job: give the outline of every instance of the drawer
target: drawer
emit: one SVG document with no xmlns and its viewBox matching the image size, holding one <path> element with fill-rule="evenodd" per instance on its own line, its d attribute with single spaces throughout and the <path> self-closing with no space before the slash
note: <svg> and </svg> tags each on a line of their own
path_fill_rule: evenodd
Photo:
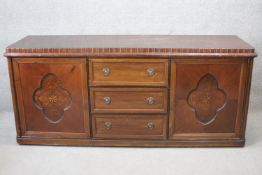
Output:
<svg viewBox="0 0 262 175">
<path fill-rule="evenodd" d="M 94 59 L 90 59 L 89 63 L 90 79 L 90 86 L 107 85 L 112 86 L 117 85 L 140 85 L 161 86 L 166 86 L 168 81 L 167 82 L 168 76 L 168 60 L 166 59 L 120 59 L 122 58 L 115 59 L 107 58 L 101 59 L 98 58 Z"/>
<path fill-rule="evenodd" d="M 166 136 L 166 116 L 164 115 L 102 115 L 98 114 L 100 115 L 94 115 L 92 119 L 93 121 L 93 137 L 96 138 L 146 138 L 150 139 L 155 138 L 165 138 Z"/>
<path fill-rule="evenodd" d="M 96 113 L 139 113 L 143 112 L 144 113 L 166 113 L 167 109 L 167 88 L 90 88 L 91 106 L 91 112 Z"/>
</svg>

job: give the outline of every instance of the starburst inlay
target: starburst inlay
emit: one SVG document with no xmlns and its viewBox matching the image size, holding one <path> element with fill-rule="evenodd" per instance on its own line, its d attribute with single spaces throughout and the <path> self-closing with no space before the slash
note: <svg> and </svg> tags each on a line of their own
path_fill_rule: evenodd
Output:
<svg viewBox="0 0 262 175">
<path fill-rule="evenodd" d="M 201 124 L 207 125 L 213 122 L 217 116 L 217 112 L 224 108 L 226 104 L 226 94 L 223 90 L 218 87 L 218 82 L 216 78 L 212 75 L 210 74 L 205 74 L 199 81 L 196 88 L 191 91 L 188 96 L 188 103 L 189 105 L 195 112 L 196 117 Z"/>
<path fill-rule="evenodd" d="M 71 96 L 68 90 L 64 89 L 62 81 L 54 74 L 50 73 L 48 73 L 48 74 L 44 76 L 42 80 L 38 89 L 36 89 L 33 95 L 33 100 L 36 107 L 42 111 L 46 119 L 51 123 L 59 123 L 63 118 L 64 111 L 68 110 L 71 106 L 72 100 Z"/>
</svg>

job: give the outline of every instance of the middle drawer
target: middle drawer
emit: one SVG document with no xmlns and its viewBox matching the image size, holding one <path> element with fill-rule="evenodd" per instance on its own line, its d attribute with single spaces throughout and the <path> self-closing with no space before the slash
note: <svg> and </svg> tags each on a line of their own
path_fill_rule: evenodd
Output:
<svg viewBox="0 0 262 175">
<path fill-rule="evenodd" d="M 167 109 L 167 88 L 90 88 L 91 108 L 91 112 L 96 113 L 166 113 Z"/>
</svg>

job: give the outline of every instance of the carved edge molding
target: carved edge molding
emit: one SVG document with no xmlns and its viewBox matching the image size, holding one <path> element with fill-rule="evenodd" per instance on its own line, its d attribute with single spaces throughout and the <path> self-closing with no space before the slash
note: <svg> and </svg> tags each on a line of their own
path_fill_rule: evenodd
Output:
<svg viewBox="0 0 262 175">
<path fill-rule="evenodd" d="M 63 83 L 56 75 L 52 73 L 47 73 L 42 79 L 40 83 L 40 87 L 34 91 L 33 96 L 33 100 L 34 104 L 38 109 L 42 111 L 45 117 L 49 122 L 54 124 L 58 123 L 63 119 L 64 113 L 67 110 L 71 107 L 72 103 L 72 98 L 70 93 L 63 87 Z"/>
<path fill-rule="evenodd" d="M 218 83 L 217 79 L 211 74 L 207 73 L 209 74 L 204 75 L 198 82 L 196 88 L 191 91 L 188 96 L 187 101 L 189 106 L 195 111 L 195 115 L 199 122 L 204 125 L 208 125 L 212 123 L 216 118 L 218 112 L 224 108 L 226 106 L 227 96 L 224 90 L 220 89 Z"/>
<path fill-rule="evenodd" d="M 217 48 L 219 49 L 213 48 L 6 48 L 6 53 L 99 53 L 103 54 L 104 53 L 229 53 L 227 54 L 234 53 L 253 53 L 256 51 L 253 49 L 237 49 Z"/>
</svg>

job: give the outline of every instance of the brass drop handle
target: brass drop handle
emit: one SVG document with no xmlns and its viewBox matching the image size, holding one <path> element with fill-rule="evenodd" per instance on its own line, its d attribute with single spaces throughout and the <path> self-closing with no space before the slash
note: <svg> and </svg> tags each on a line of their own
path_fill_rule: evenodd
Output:
<svg viewBox="0 0 262 175">
<path fill-rule="evenodd" d="M 151 105 L 155 103 L 155 99 L 152 97 L 148 97 L 146 100 L 148 105 Z"/>
<path fill-rule="evenodd" d="M 112 123 L 110 122 L 106 122 L 105 121 L 104 126 L 106 129 L 111 129 L 112 127 Z"/>
<path fill-rule="evenodd" d="M 155 126 L 153 122 L 149 122 L 148 124 L 147 122 L 146 128 L 151 129 L 155 128 Z"/>
<path fill-rule="evenodd" d="M 104 104 L 110 104 L 111 102 L 111 98 L 109 97 L 104 97 L 103 100 L 104 100 Z"/>
<path fill-rule="evenodd" d="M 104 76 L 109 76 L 110 72 L 110 69 L 106 67 L 107 68 L 103 68 L 102 71 Z"/>
<path fill-rule="evenodd" d="M 148 68 L 147 70 L 147 74 L 150 78 L 151 77 L 155 75 L 155 69 L 153 68 Z"/>
</svg>

